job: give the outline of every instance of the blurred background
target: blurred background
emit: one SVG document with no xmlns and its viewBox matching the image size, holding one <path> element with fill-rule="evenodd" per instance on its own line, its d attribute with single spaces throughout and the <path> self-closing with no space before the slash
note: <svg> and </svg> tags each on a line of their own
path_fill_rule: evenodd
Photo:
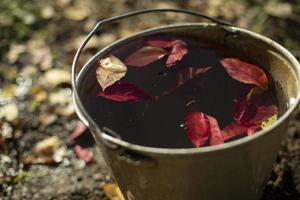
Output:
<svg viewBox="0 0 300 200">
<path fill-rule="evenodd" d="M 226 20 L 236 25 L 264 35 L 280 43 L 300 59 L 300 0 L 283 1 L 277 0 L 214 0 L 205 1 L 189 0 L 184 1 L 132 0 L 53 0 L 49 1 L 31 0 L 0 0 L 0 143 L 0 199 L 88 199 L 121 200 L 122 198 L 116 185 L 111 178 L 89 132 L 76 116 L 72 103 L 70 77 L 70 68 L 74 55 L 82 40 L 99 20 L 131 11 L 146 8 L 181 8 L 204 12 L 208 15 Z M 269 200 L 300 199 L 300 110 L 294 114 L 285 140 L 279 153 L 271 176 L 264 193 L 263 200 Z M 153 14 L 125 20 L 120 23 L 106 27 L 101 34 L 94 37 L 88 45 L 81 60 L 81 64 L 102 48 L 120 38 L 126 37 L 139 31 L 148 28 L 171 23 L 200 21 L 198 19 L 178 14 Z"/>
</svg>

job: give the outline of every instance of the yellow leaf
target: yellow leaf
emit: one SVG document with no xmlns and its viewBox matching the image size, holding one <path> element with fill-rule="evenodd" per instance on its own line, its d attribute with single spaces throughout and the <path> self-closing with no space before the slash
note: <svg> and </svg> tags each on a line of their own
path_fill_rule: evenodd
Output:
<svg viewBox="0 0 300 200">
<path fill-rule="evenodd" d="M 109 57 L 100 60 L 100 66 L 97 68 L 96 72 L 96 76 L 99 83 L 103 90 L 109 86 L 113 84 L 117 81 L 118 81 L 123 77 L 124 77 L 127 71 L 127 68 L 125 64 L 120 60 L 116 57 L 112 55 L 109 56 Z"/>
<path fill-rule="evenodd" d="M 112 183 L 107 183 L 103 185 L 102 188 L 104 192 L 110 200 L 125 200 L 118 186 L 116 185 L 118 184 Z"/>
<path fill-rule="evenodd" d="M 277 115 L 273 115 L 273 116 L 267 119 L 261 123 L 261 128 L 264 129 L 270 126 L 277 121 Z"/>
</svg>

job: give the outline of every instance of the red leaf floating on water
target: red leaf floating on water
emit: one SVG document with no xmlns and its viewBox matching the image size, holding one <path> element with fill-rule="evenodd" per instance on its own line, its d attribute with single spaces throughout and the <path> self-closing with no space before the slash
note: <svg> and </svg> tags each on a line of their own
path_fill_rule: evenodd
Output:
<svg viewBox="0 0 300 200">
<path fill-rule="evenodd" d="M 145 66 L 155 61 L 160 59 L 166 55 L 167 53 L 166 51 L 161 48 L 155 47 L 147 46 L 138 50 L 130 55 L 125 59 L 124 63 L 129 66 L 140 67 Z"/>
<path fill-rule="evenodd" d="M 87 128 L 81 121 L 79 121 L 76 128 L 75 129 L 70 135 L 71 140 L 72 139 L 75 139 L 81 135 Z"/>
<path fill-rule="evenodd" d="M 208 116 L 207 115 L 208 120 L 209 120 L 211 136 L 210 139 L 210 145 L 214 145 L 223 144 L 224 142 L 224 140 L 220 129 L 217 121 L 215 118 Z"/>
<path fill-rule="evenodd" d="M 238 126 L 242 126 L 246 131 L 248 135 L 252 135 L 253 134 L 260 128 L 261 128 L 261 123 L 266 120 L 273 116 L 278 114 L 278 107 L 273 104 L 272 103 L 269 94 L 265 92 L 265 93 L 252 94 L 251 96 L 247 96 L 239 98 L 236 103 L 234 107 L 234 112 L 233 114 L 235 122 Z M 232 135 L 237 132 L 230 130 L 231 135 Z M 237 128 L 238 133 L 241 127 L 235 128 Z M 229 128 L 233 127 L 229 125 Z"/>
<path fill-rule="evenodd" d="M 151 40 L 147 40 L 146 43 L 148 45 L 155 47 L 163 48 L 164 49 L 171 48 L 173 47 L 175 42 L 179 40 L 169 39 L 164 39 L 166 40 L 158 39 L 149 39 Z"/>
<path fill-rule="evenodd" d="M 97 96 L 101 96 L 110 100 L 121 101 L 134 101 L 134 102 L 142 100 L 156 100 L 156 97 L 150 95 L 146 93 L 142 90 L 133 84 L 131 83 L 116 83 L 106 88 L 105 91 L 100 91 Z"/>
<path fill-rule="evenodd" d="M 247 127 L 238 124 L 234 122 L 230 124 L 225 127 L 222 131 L 222 136 L 223 134 L 224 141 L 227 141 L 243 135 L 246 135 L 247 133 Z"/>
<path fill-rule="evenodd" d="M 197 147 L 204 145 L 208 140 L 210 137 L 210 144 L 213 145 L 219 144 L 223 143 L 223 138 L 216 119 L 215 119 L 200 112 L 191 112 L 185 117 L 184 121 L 188 136 L 192 143 Z"/>
<path fill-rule="evenodd" d="M 210 127 L 208 118 L 202 113 L 200 112 L 192 112 L 187 115 L 184 120 L 185 122 L 185 128 L 186 126 L 188 136 L 192 143 L 197 147 L 201 146 L 205 144 L 209 138 L 211 134 L 210 131 Z"/>
<path fill-rule="evenodd" d="M 87 149 L 80 147 L 82 146 L 76 145 L 74 149 L 76 154 L 79 158 L 80 159 L 86 162 L 87 163 L 93 162 L 94 161 L 93 156 L 93 152 Z"/>
<path fill-rule="evenodd" d="M 176 62 L 181 60 L 188 52 L 187 48 L 186 43 L 180 40 L 176 40 L 176 41 L 173 46 L 170 54 L 166 62 L 166 66 L 168 67 L 172 67 Z"/>
<path fill-rule="evenodd" d="M 234 58 L 225 58 L 220 61 L 229 75 L 234 79 L 239 81 L 243 83 L 252 84 L 253 84 L 263 89 L 267 89 L 268 85 L 268 79 L 264 71 L 259 67 L 255 65 L 247 63 L 238 59 Z"/>
<path fill-rule="evenodd" d="M 166 65 L 168 67 L 172 67 L 176 62 L 181 60 L 188 52 L 186 43 L 184 41 L 180 40 L 149 40 L 145 43 L 147 44 L 156 47 L 167 49 L 172 48 L 169 56 L 167 60 Z"/>
</svg>

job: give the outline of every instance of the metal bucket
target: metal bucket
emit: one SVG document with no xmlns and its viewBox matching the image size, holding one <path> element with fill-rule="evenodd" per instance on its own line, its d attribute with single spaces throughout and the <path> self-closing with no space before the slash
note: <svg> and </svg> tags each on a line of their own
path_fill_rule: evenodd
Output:
<svg viewBox="0 0 300 200">
<path fill-rule="evenodd" d="M 227 199 L 234 200 L 247 199 L 251 200 L 260 198 L 270 173 L 283 136 L 286 132 L 289 117 L 298 104 L 300 97 L 299 93 L 300 67 L 296 59 L 284 48 L 275 42 L 263 36 L 241 28 L 237 28 L 220 21 L 192 11 L 168 9 L 156 9 L 139 11 L 100 21 L 87 37 L 78 50 L 72 66 L 72 78 L 74 102 L 78 116 L 90 129 L 113 175 L 126 199 L 131 200 L 206 200 Z M 173 149 L 148 147 L 130 143 L 122 140 L 119 135 L 108 129 L 100 127 L 91 117 L 82 101 L 82 92 L 90 85 L 85 81 L 91 74 L 94 64 L 111 49 L 116 46 L 137 38 L 161 32 L 166 33 L 173 33 L 193 36 L 225 49 L 230 49 L 238 53 L 242 53 L 263 66 L 267 66 L 267 70 L 271 73 L 276 83 L 276 89 L 278 94 L 280 109 L 284 111 L 276 123 L 267 128 L 247 137 L 221 145 L 199 148 L 189 148 Z M 128 38 L 122 39 L 103 49 L 88 61 L 77 76 L 76 70 L 78 59 L 84 47 L 92 36 L 103 26 L 128 17 L 149 12 L 180 12 L 210 19 L 216 23 L 188 23 L 177 25 L 170 25 L 146 30 Z"/>
</svg>

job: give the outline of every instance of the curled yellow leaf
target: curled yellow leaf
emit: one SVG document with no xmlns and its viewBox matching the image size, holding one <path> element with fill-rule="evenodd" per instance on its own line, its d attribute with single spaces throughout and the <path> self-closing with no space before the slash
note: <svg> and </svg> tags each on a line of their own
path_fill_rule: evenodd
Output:
<svg viewBox="0 0 300 200">
<path fill-rule="evenodd" d="M 116 57 L 112 55 L 109 56 L 109 57 L 102 59 L 99 62 L 99 66 L 96 71 L 96 77 L 103 91 L 109 86 L 113 84 L 117 81 L 118 81 L 123 77 L 124 77 L 127 71 L 127 68 L 125 64 L 120 60 Z"/>
</svg>

